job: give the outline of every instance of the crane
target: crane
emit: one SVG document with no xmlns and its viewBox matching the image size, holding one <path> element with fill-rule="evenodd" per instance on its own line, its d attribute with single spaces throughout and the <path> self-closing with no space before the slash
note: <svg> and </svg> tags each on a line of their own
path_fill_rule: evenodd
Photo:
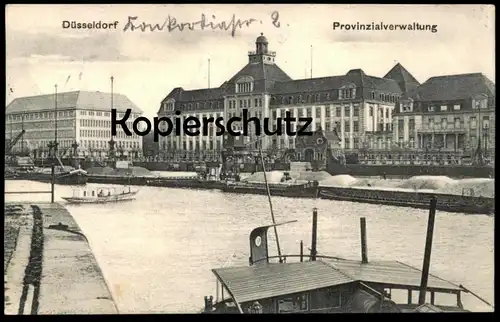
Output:
<svg viewBox="0 0 500 322">
<path fill-rule="evenodd" d="M 16 137 L 10 140 L 11 141 L 7 143 L 5 149 L 5 153 L 6 155 L 10 154 L 13 148 L 22 137 L 26 131 L 23 129 Z"/>
</svg>

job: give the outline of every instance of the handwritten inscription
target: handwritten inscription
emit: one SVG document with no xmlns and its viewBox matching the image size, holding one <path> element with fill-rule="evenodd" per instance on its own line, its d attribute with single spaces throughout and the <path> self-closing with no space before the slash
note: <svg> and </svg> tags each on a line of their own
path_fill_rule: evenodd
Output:
<svg viewBox="0 0 500 322">
<path fill-rule="evenodd" d="M 281 25 L 279 21 L 279 13 L 278 11 L 274 11 L 271 13 L 272 23 L 275 27 L 280 28 L 280 24 Z"/>
<path fill-rule="evenodd" d="M 252 18 L 243 20 L 238 18 L 234 13 L 229 21 L 215 22 L 216 17 L 213 15 L 211 16 L 214 21 L 209 21 L 206 15 L 202 14 L 200 20 L 192 22 L 178 22 L 176 18 L 169 15 L 162 24 L 158 23 L 153 24 L 145 22 L 137 22 L 138 16 L 128 16 L 128 20 L 123 29 L 124 32 L 129 31 L 153 32 L 158 31 L 166 31 L 170 32 L 177 31 L 192 31 L 196 29 L 205 30 L 215 30 L 230 31 L 232 37 L 234 37 L 237 30 L 248 27 L 259 20 Z M 271 15 L 271 22 L 276 28 L 280 28 L 279 13 L 275 10 Z"/>
</svg>

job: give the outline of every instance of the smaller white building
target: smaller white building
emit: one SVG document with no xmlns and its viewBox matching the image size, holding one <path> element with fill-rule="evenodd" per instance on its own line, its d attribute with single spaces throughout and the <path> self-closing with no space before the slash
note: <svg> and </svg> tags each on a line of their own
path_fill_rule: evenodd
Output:
<svg viewBox="0 0 500 322">
<path fill-rule="evenodd" d="M 123 118 L 127 109 L 132 110 L 127 122 L 132 135 L 127 136 L 120 126 L 117 127 L 117 135 L 112 139 L 115 143 L 115 149 L 126 156 L 137 157 L 142 154 L 142 137 L 134 134 L 132 125 L 133 121 L 143 113 L 135 104 L 123 94 L 83 91 L 57 93 L 57 103 L 55 94 L 16 98 L 6 107 L 6 139 L 15 138 L 23 129 L 26 131 L 22 139 L 18 141 L 12 150 L 28 149 L 35 158 L 43 158 L 48 156 L 49 150 L 49 143 L 55 140 L 55 123 L 57 118 L 57 138 L 59 155 L 63 157 L 71 155 L 74 144 L 78 144 L 79 156 L 90 156 L 101 158 L 107 155 L 111 138 L 111 108 L 116 109 L 119 119 Z"/>
</svg>

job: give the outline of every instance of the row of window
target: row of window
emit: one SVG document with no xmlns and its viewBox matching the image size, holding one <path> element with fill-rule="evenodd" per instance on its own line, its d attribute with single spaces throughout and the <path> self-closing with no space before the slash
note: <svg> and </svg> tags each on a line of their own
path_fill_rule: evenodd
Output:
<svg viewBox="0 0 500 322">
<path fill-rule="evenodd" d="M 346 99 L 354 99 L 356 96 L 356 88 L 343 88 L 338 90 L 337 95 L 333 93 L 322 93 L 293 96 L 272 96 L 270 104 L 273 105 L 287 105 L 313 103 L 317 103 L 327 101 L 331 101 L 337 99 L 341 100 Z M 210 109 L 223 109 L 223 104 L 222 100 L 217 102 L 205 102 L 185 103 L 180 105 L 181 109 L 196 110 L 209 108 Z M 373 91 L 371 93 L 371 99 L 376 100 L 393 103 L 398 102 L 401 97 L 397 94 L 381 93 Z M 236 93 L 243 93 L 250 92 L 254 89 L 252 83 L 238 83 Z M 174 111 L 174 103 L 163 103 L 164 112 L 170 111 Z M 239 100 L 239 107 L 242 108 L 251 107 L 251 102 L 246 102 L 243 100 Z M 236 108 L 236 101 L 230 99 L 229 104 L 229 108 Z M 262 107 L 262 99 L 259 99 L 259 101 L 255 101 L 253 107 Z M 247 89 L 253 89 L 248 91 Z"/>
<path fill-rule="evenodd" d="M 46 140 L 34 141 L 30 140 L 29 145 L 34 149 L 45 150 L 49 150 L 49 145 L 52 145 L 54 141 L 52 140 Z M 62 139 L 64 140 L 58 140 L 58 149 L 65 149 L 72 148 L 72 145 L 76 142 L 73 140 L 68 140 Z"/>
<path fill-rule="evenodd" d="M 202 102 L 188 103 L 184 103 L 180 104 L 180 109 L 183 110 L 195 110 L 216 109 L 223 109 L 223 101 L 214 101 L 212 102 Z M 164 108 L 164 112 L 170 111 L 174 110 L 172 105 L 170 105 L 171 109 L 169 108 L 168 107 L 166 102 L 163 106 Z M 167 103 L 169 104 L 173 104 L 175 103 Z"/>
<path fill-rule="evenodd" d="M 50 121 L 51 120 L 41 121 L 26 123 L 6 124 L 6 132 L 13 131 L 17 132 L 23 129 L 29 132 L 31 131 L 29 130 L 51 131 L 54 133 L 55 125 L 55 120 Z M 61 120 L 57 119 L 57 125 L 58 129 L 70 127 L 73 128 L 75 127 L 75 123 L 74 119 L 65 119 Z M 15 135 L 19 133 L 14 133 Z"/>
<path fill-rule="evenodd" d="M 109 150 L 109 142 L 104 140 L 81 140 L 81 147 L 84 148 L 91 148 L 103 150 Z M 115 142 L 115 149 L 138 149 L 140 148 L 139 143 L 140 142 L 132 141 L 122 141 L 118 140 L 116 141 Z"/>
<path fill-rule="evenodd" d="M 377 100 L 385 102 L 396 103 L 400 101 L 400 96 L 397 94 L 382 93 L 378 92 L 372 91 L 370 96 L 372 100 Z"/>
<path fill-rule="evenodd" d="M 55 119 L 55 111 L 51 112 L 43 112 L 29 113 L 13 115 L 7 115 L 7 120 L 12 121 L 32 120 L 41 119 Z M 62 118 L 65 117 L 69 117 L 74 116 L 74 111 L 58 111 L 58 112 L 57 116 Z"/>
<path fill-rule="evenodd" d="M 26 113 L 14 115 L 7 115 L 6 117 L 8 121 L 36 120 L 39 119 L 55 119 L 55 111 L 48 111 L 46 112 L 42 112 Z M 95 116 L 99 117 L 102 116 L 106 117 L 110 117 L 110 112 L 92 111 L 83 110 L 78 112 L 82 116 Z M 75 116 L 75 110 L 68 110 L 66 111 L 58 111 L 57 117 L 60 118 L 71 117 Z M 136 118 L 140 116 L 139 114 L 131 114 L 130 117 L 132 118 Z M 122 117 L 126 114 L 122 113 L 117 113 L 118 117 Z"/>
<path fill-rule="evenodd" d="M 222 146 L 222 144 L 220 140 L 216 140 L 216 141 L 211 140 L 212 141 L 203 141 L 202 140 L 201 145 L 199 141 L 194 141 L 196 142 L 190 141 L 186 142 L 186 141 L 181 142 L 180 146 L 178 146 L 176 141 L 166 141 L 164 144 L 163 148 L 167 150 L 177 150 L 175 149 L 189 150 L 193 151 L 194 150 L 220 150 Z"/>
<path fill-rule="evenodd" d="M 262 101 L 263 103 L 262 98 L 255 98 L 253 102 L 254 102 L 253 106 L 251 105 L 252 101 L 251 99 L 247 99 L 239 100 L 239 108 L 246 108 L 257 107 L 261 107 L 263 106 Z M 231 109 L 236 109 L 237 106 L 236 105 L 237 101 L 235 100 L 229 100 L 229 104 L 228 108 Z"/>
<path fill-rule="evenodd" d="M 78 113 L 82 116 L 105 117 L 110 117 L 110 112 L 98 111 L 94 111 L 82 110 Z M 140 114 L 137 114 L 131 113 L 129 117 L 132 118 L 136 118 L 140 116 Z M 118 117 L 122 117 L 126 114 L 122 112 L 118 112 L 117 115 Z"/>
<path fill-rule="evenodd" d="M 111 121 L 105 120 L 82 119 L 80 119 L 80 120 L 80 127 L 86 127 L 107 128 L 111 128 Z M 126 122 L 128 128 L 132 133 L 133 126 L 133 122 Z M 121 126 L 117 126 L 117 129 L 121 129 Z M 134 136 L 137 136 L 134 134 L 133 132 Z"/>
<path fill-rule="evenodd" d="M 46 138 L 50 140 L 54 140 L 55 134 L 53 130 L 49 129 L 37 129 L 39 130 L 31 131 L 26 131 L 22 138 L 28 140 L 35 139 L 44 139 Z M 73 129 L 68 130 L 58 129 L 57 134 L 58 132 L 58 137 L 59 139 L 63 139 L 69 137 L 74 137 L 74 133 L 75 133 Z M 12 135 L 14 136 L 18 133 L 16 133 Z M 10 135 L 7 136 L 10 138 Z"/>
<path fill-rule="evenodd" d="M 236 86 L 236 93 L 248 93 L 252 92 L 254 87 L 254 83 L 252 82 L 245 82 L 243 83 L 237 83 Z"/>
<path fill-rule="evenodd" d="M 314 95 L 309 94 L 304 97 L 303 95 L 299 95 L 295 97 L 293 96 L 284 96 L 278 97 L 272 95 L 270 104 L 273 105 L 279 105 L 277 104 L 286 105 L 300 104 L 313 103 L 317 103 L 325 101 L 330 101 L 335 99 L 331 93 L 318 93 Z M 347 89 L 342 89 L 338 91 L 338 99 L 351 99 L 355 98 L 356 94 L 356 88 L 349 88 Z"/>
<path fill-rule="evenodd" d="M 455 118 L 454 121 L 454 128 L 458 129 L 463 128 L 464 128 L 464 123 L 461 118 Z M 471 129 L 476 129 L 477 127 L 477 118 L 475 117 L 470 117 L 469 120 L 469 125 Z M 427 123 L 427 127 L 430 129 L 439 129 L 436 126 L 434 118 L 429 118 Z M 482 121 L 482 127 L 485 128 L 489 128 L 489 116 L 483 116 Z M 448 129 L 448 119 L 446 118 L 442 118 L 441 121 L 441 129 Z"/>
<path fill-rule="evenodd" d="M 290 114 L 290 117 L 312 117 L 312 107 L 305 107 L 307 108 L 298 109 L 298 115 L 295 115 L 294 110 L 289 110 Z M 325 118 L 331 117 L 335 110 L 335 117 L 341 117 L 342 112 L 340 107 L 335 107 L 325 106 Z M 352 111 L 353 111 L 352 116 L 357 118 L 359 115 L 359 106 L 354 105 Z M 350 106 L 344 106 L 344 116 L 349 118 L 351 110 Z M 315 118 L 321 118 L 321 109 L 317 108 L 315 110 Z M 277 111 L 273 109 L 272 113 L 272 117 L 274 120 L 277 119 Z M 281 112 L 281 116 L 283 119 L 286 115 L 286 111 L 282 110 Z M 370 115 L 371 117 L 373 112 L 370 108 Z"/>
<path fill-rule="evenodd" d="M 85 116 L 110 116 L 110 112 L 94 111 L 90 111 L 82 110 L 84 111 L 80 111 L 80 115 Z"/>
<path fill-rule="evenodd" d="M 451 104 L 453 105 L 445 104 L 440 105 L 436 104 L 432 104 L 427 106 L 427 112 L 437 112 L 460 111 L 462 108 L 462 104 Z M 472 109 L 485 109 L 489 107 L 488 101 L 486 98 L 481 100 L 473 100 Z M 413 112 L 413 100 L 409 100 L 402 103 L 399 111 L 403 113 Z M 420 107 L 421 102 L 417 102 L 417 106 Z"/>
<path fill-rule="evenodd" d="M 428 111 L 430 112 L 434 112 L 438 110 L 438 106 L 436 105 L 429 105 L 428 107 Z M 449 106 L 447 105 L 440 105 L 439 107 L 439 111 L 444 112 L 448 111 Z M 457 111 L 461 110 L 461 106 L 460 104 L 456 104 L 454 105 L 453 106 L 453 111 Z"/>
<path fill-rule="evenodd" d="M 111 130 L 94 130 L 80 129 L 80 137 L 101 138 L 105 139 L 107 138 L 111 139 Z M 117 135 L 114 137 L 126 140 L 137 140 L 141 138 L 135 134 L 134 132 L 132 136 L 130 136 L 126 135 L 123 131 L 117 131 Z"/>
<path fill-rule="evenodd" d="M 271 105 L 281 104 L 282 105 L 302 104 L 307 103 L 319 103 L 319 102 L 335 100 L 335 95 L 331 93 L 319 93 L 314 95 L 314 96 L 310 94 L 304 97 L 303 95 L 298 95 L 297 97 L 291 96 L 271 97 Z M 397 94 L 381 93 L 373 91 L 371 93 L 371 99 L 376 100 L 393 103 L 400 101 L 400 96 Z M 348 99 L 352 99 L 356 98 L 356 88 L 346 88 L 342 89 L 339 89 L 337 97 L 339 100 Z"/>
</svg>

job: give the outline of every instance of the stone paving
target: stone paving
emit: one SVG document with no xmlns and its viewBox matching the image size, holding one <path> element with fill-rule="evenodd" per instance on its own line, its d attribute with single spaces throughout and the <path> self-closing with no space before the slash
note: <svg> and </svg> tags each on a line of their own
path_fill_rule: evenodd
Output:
<svg viewBox="0 0 500 322">
<path fill-rule="evenodd" d="M 4 225 L 4 273 L 6 282 L 4 287 L 5 301 L 5 314 L 114 314 L 118 313 L 117 309 L 102 273 L 91 250 L 87 240 L 70 214 L 64 207 L 58 204 L 25 204 L 16 207 L 12 204 L 7 204 L 5 208 Z M 36 244 L 32 242 L 32 237 L 38 235 Z"/>
</svg>

